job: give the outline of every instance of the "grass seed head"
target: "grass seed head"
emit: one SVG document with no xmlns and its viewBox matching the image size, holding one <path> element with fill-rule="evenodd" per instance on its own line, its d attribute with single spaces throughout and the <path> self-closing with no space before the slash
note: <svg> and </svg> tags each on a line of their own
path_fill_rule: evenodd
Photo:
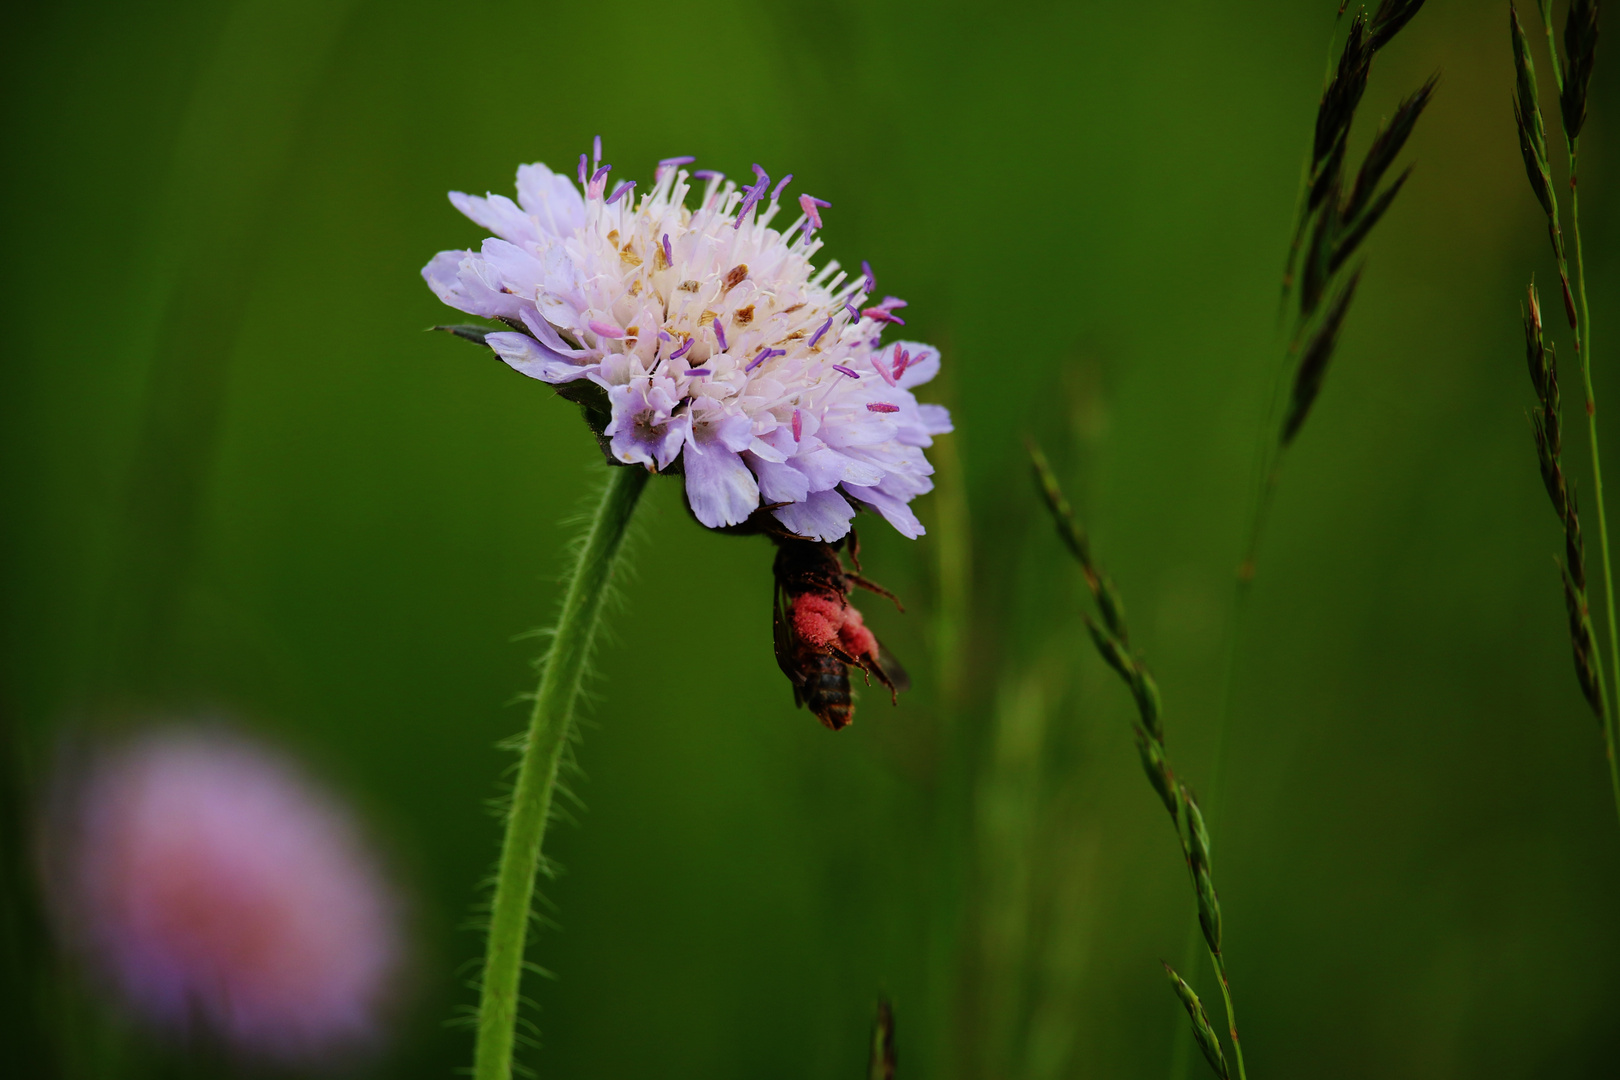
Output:
<svg viewBox="0 0 1620 1080">
<path fill-rule="evenodd" d="M 1281 438 L 1282 445 L 1288 446 L 1298 434 L 1320 390 L 1344 320 L 1360 280 L 1359 269 L 1341 289 L 1305 350 L 1296 375 Z"/>
<path fill-rule="evenodd" d="M 1564 32 L 1566 67 L 1560 102 L 1561 116 L 1565 133 L 1572 142 L 1577 139 L 1585 122 L 1588 91 L 1599 33 L 1599 0 L 1572 0 L 1566 20 Z"/>
<path fill-rule="evenodd" d="M 1229 1080 L 1229 1071 L 1219 1040 L 1197 995 L 1167 962 L 1161 961 L 1177 996 L 1185 1008 L 1192 1023 L 1195 1038 L 1201 1050 L 1217 1077 L 1223 1080 Z"/>
<path fill-rule="evenodd" d="M 1516 78 L 1516 90 L 1514 100 L 1514 115 L 1527 174 L 1531 187 L 1546 214 L 1553 215 L 1550 172 L 1546 145 L 1545 126 L 1540 108 L 1534 63 L 1527 37 L 1514 6 L 1510 4 L 1510 31 Z"/>
<path fill-rule="evenodd" d="M 1578 681 L 1584 696 L 1595 717 L 1602 723 L 1605 713 L 1602 690 L 1593 661 L 1593 645 L 1588 611 L 1583 591 L 1578 589 L 1566 566 L 1562 576 L 1575 667 Z"/>
<path fill-rule="evenodd" d="M 1369 48 L 1375 52 L 1389 43 L 1421 9 L 1425 0 L 1382 0 L 1372 19 L 1369 40 Z"/>
</svg>

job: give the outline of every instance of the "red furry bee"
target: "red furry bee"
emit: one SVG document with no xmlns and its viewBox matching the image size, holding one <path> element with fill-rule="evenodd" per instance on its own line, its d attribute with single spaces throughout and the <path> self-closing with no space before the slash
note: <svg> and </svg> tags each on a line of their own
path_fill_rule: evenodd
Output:
<svg viewBox="0 0 1620 1080">
<path fill-rule="evenodd" d="M 825 543 L 772 532 L 778 550 L 774 561 L 773 636 L 777 662 L 792 683 L 796 705 L 805 705 L 825 726 L 836 731 L 851 723 L 854 710 L 848 669 L 855 666 L 890 690 L 892 698 L 910 685 L 908 676 L 865 625 L 860 612 L 847 599 L 855 585 L 899 603 L 891 593 L 859 575 L 858 543 L 852 530 L 847 547 L 856 572 L 846 571 L 838 550 L 843 542 Z"/>
</svg>

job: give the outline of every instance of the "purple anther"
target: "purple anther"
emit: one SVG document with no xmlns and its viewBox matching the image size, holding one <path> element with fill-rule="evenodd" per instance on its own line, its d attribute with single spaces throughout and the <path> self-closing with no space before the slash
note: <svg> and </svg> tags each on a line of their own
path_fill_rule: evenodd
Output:
<svg viewBox="0 0 1620 1080">
<path fill-rule="evenodd" d="M 772 348 L 768 348 L 761 351 L 752 362 L 745 367 L 745 373 L 751 372 L 761 364 L 774 356 L 786 356 L 786 350 Z"/>
<path fill-rule="evenodd" d="M 635 181 L 622 182 L 622 183 L 616 187 L 612 195 L 606 200 L 607 204 L 612 204 L 633 189 L 635 185 Z"/>
<path fill-rule="evenodd" d="M 829 330 L 833 322 L 834 316 L 830 314 L 825 322 L 816 332 L 811 338 L 809 342 L 809 347 L 814 348 L 823 335 Z"/>
<path fill-rule="evenodd" d="M 590 178 L 590 183 L 595 184 L 601 181 L 611 170 L 612 166 L 609 164 L 603 164 L 595 169 Z"/>
<path fill-rule="evenodd" d="M 682 358 L 693 346 L 695 342 L 695 338 L 687 338 L 681 346 L 670 355 L 671 360 Z"/>
<path fill-rule="evenodd" d="M 802 441 L 802 420 L 801 411 L 796 408 L 793 413 L 792 420 L 792 432 L 796 443 Z"/>
<path fill-rule="evenodd" d="M 778 199 L 783 189 L 790 183 L 794 175 L 790 173 L 783 177 L 772 191 L 770 197 L 773 202 Z"/>
<path fill-rule="evenodd" d="M 894 310 L 908 306 L 908 302 L 900 298 L 887 295 L 879 306 L 890 310 Z"/>
<path fill-rule="evenodd" d="M 657 171 L 660 176 L 668 170 L 676 168 L 683 165 L 690 164 L 695 161 L 695 157 L 691 156 L 679 156 L 659 160 Z"/>
<path fill-rule="evenodd" d="M 871 412 L 884 414 L 893 413 L 900 411 L 899 406 L 892 404 L 881 402 L 873 402 L 866 405 L 866 409 Z"/>
<path fill-rule="evenodd" d="M 837 371 L 851 378 L 859 380 L 860 376 L 859 373 L 848 367 L 834 364 L 836 365 L 831 365 L 832 369 Z"/>
<path fill-rule="evenodd" d="M 695 368 L 687 371 L 686 375 L 690 377 L 700 377 L 712 375 L 711 369 L 705 368 Z"/>
<path fill-rule="evenodd" d="M 884 323 L 892 323 L 904 326 L 906 322 L 900 317 L 895 315 L 884 307 L 878 306 L 864 309 L 861 313 L 863 317 Z"/>
<path fill-rule="evenodd" d="M 875 277 L 868 261 L 863 260 L 861 264 L 864 280 L 864 290 L 868 295 L 875 291 Z"/>
<path fill-rule="evenodd" d="M 808 220 L 811 229 L 818 229 L 822 227 L 822 220 L 818 210 L 832 206 L 830 202 L 803 193 L 799 198 L 799 203 Z"/>
<path fill-rule="evenodd" d="M 673 338 L 667 331 L 661 330 L 659 332 L 659 338 L 665 342 L 669 342 L 673 340 Z"/>
<path fill-rule="evenodd" d="M 693 178 L 708 181 L 712 180 L 716 181 L 724 179 L 725 173 L 713 170 L 697 170 L 692 173 Z"/>
<path fill-rule="evenodd" d="M 857 322 L 861 320 L 861 313 L 859 309 L 855 308 L 851 302 L 846 301 L 844 305 L 845 310 L 849 312 L 851 319 Z"/>
<path fill-rule="evenodd" d="M 587 184 L 588 180 L 587 171 L 588 167 L 587 163 L 588 155 L 582 152 L 579 159 L 578 174 L 579 182 L 582 187 Z"/>
<path fill-rule="evenodd" d="M 600 337 L 612 339 L 623 339 L 627 332 L 613 324 L 592 319 L 588 321 L 588 328 Z"/>
<path fill-rule="evenodd" d="M 770 177 L 759 164 L 755 163 L 751 167 L 757 179 L 757 185 L 762 190 L 769 187 Z"/>
<path fill-rule="evenodd" d="M 740 228 L 741 222 L 744 218 L 762 198 L 764 182 L 744 189 L 746 193 L 743 201 L 739 208 L 736 220 L 734 222 L 734 229 Z"/>
<path fill-rule="evenodd" d="M 593 164 L 601 162 L 602 152 L 602 144 L 601 135 L 596 135 L 593 140 Z"/>
<path fill-rule="evenodd" d="M 713 321 L 712 327 L 715 333 L 721 352 L 729 349 L 722 323 L 721 323 L 718 318 Z"/>
<path fill-rule="evenodd" d="M 667 233 L 662 236 L 662 246 L 665 258 L 667 264 L 672 265 L 673 261 L 672 247 Z"/>
<path fill-rule="evenodd" d="M 893 362 L 893 376 L 898 380 L 912 361 L 912 356 L 898 342 L 895 347 L 895 354 Z"/>
</svg>

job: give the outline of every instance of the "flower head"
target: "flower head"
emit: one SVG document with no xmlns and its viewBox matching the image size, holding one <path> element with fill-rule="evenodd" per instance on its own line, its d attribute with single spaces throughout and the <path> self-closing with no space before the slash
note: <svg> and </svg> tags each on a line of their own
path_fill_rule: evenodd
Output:
<svg viewBox="0 0 1620 1080">
<path fill-rule="evenodd" d="M 44 835 L 53 906 L 64 934 L 133 1013 L 161 1029 L 182 1034 L 199 1022 L 237 1052 L 294 1062 L 321 1062 L 374 1041 L 379 1009 L 399 961 L 395 905 L 349 818 L 280 760 L 247 742 L 219 734 L 175 730 L 150 733 L 96 756 L 64 782 Z"/>
<path fill-rule="evenodd" d="M 893 296 L 869 303 L 876 282 L 869 268 L 851 279 L 834 261 L 814 267 L 825 200 L 801 195 L 799 216 L 783 231 L 772 227 L 788 177 L 776 183 L 756 164 L 754 182 L 740 188 L 717 172 L 686 170 L 687 156 L 660 161 L 650 189 L 636 198 L 628 185 L 608 185 L 609 164 L 588 173 L 583 155 L 576 182 L 537 163 L 517 170 L 517 197 L 449 195 L 456 208 L 493 233 L 477 251 L 442 251 L 422 271 L 430 287 L 451 307 L 510 326 L 484 340 L 511 367 L 580 399 L 605 391 L 603 437 L 618 462 L 683 473 L 692 513 L 709 528 L 736 526 L 766 509 L 792 534 L 830 542 L 844 536 L 858 507 L 873 509 L 909 538 L 925 531 L 908 504 L 933 485 L 924 449 L 952 426 L 943 406 L 918 403 L 911 391 L 938 373 L 940 354 L 930 345 L 882 340 L 906 303 Z"/>
</svg>

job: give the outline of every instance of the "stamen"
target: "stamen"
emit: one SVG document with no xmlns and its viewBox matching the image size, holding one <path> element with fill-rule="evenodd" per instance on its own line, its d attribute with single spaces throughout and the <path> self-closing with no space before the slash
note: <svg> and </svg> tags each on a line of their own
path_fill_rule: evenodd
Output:
<svg viewBox="0 0 1620 1080">
<path fill-rule="evenodd" d="M 695 338 L 687 338 L 681 346 L 670 355 L 671 360 L 682 358 L 693 346 L 695 342 Z"/>
<path fill-rule="evenodd" d="M 859 380 L 860 374 L 848 367 L 836 364 L 831 365 L 832 369 L 841 373 L 851 378 Z"/>
<path fill-rule="evenodd" d="M 861 313 L 859 309 L 855 308 L 853 304 L 847 301 L 843 304 L 845 309 L 849 313 L 853 321 L 859 322 L 861 318 Z"/>
<path fill-rule="evenodd" d="M 820 208 L 829 208 L 831 203 L 804 193 L 799 198 L 800 207 L 809 220 L 810 229 L 820 229 L 823 223 L 819 212 Z"/>
<path fill-rule="evenodd" d="M 601 162 L 602 154 L 602 140 L 600 135 L 596 135 L 593 141 L 593 164 Z"/>
<path fill-rule="evenodd" d="M 613 324 L 592 319 L 588 323 L 588 328 L 600 337 L 612 339 L 623 339 L 627 332 Z"/>
<path fill-rule="evenodd" d="M 711 369 L 705 368 L 698 368 L 687 370 L 686 375 L 690 377 L 699 377 L 710 376 L 712 373 Z"/>
<path fill-rule="evenodd" d="M 578 174 L 579 182 L 582 187 L 586 185 L 588 181 L 587 174 L 587 163 L 588 155 L 582 152 L 579 159 Z"/>
<path fill-rule="evenodd" d="M 678 156 L 660 160 L 655 171 L 655 180 L 661 179 L 667 172 L 695 161 L 695 156 Z"/>
<path fill-rule="evenodd" d="M 660 329 L 659 333 L 659 337 L 662 341 L 667 342 L 672 341 L 673 337 L 666 331 Z"/>
<path fill-rule="evenodd" d="M 667 264 L 673 265 L 672 247 L 667 233 L 662 236 L 662 246 L 665 258 Z"/>
<path fill-rule="evenodd" d="M 900 411 L 899 406 L 887 403 L 879 402 L 873 402 L 866 405 L 866 410 L 876 413 L 894 413 Z"/>
<path fill-rule="evenodd" d="M 590 182 L 594 184 L 598 182 L 606 176 L 611 170 L 612 166 L 608 164 L 598 166 L 591 175 Z"/>
<path fill-rule="evenodd" d="M 756 358 L 745 367 L 745 373 L 751 372 L 761 364 L 774 356 L 786 356 L 786 350 L 782 349 L 768 348 L 761 351 Z"/>
<path fill-rule="evenodd" d="M 875 277 L 868 261 L 863 260 L 861 264 L 864 280 L 864 291 L 869 294 L 875 291 Z"/>
<path fill-rule="evenodd" d="M 901 318 L 893 314 L 888 310 L 882 307 L 871 307 L 865 309 L 860 313 L 865 317 L 884 323 L 892 323 L 904 326 L 906 322 Z"/>
<path fill-rule="evenodd" d="M 792 420 L 792 432 L 796 443 L 802 441 L 802 420 L 801 411 L 797 408 L 793 411 Z"/>
<path fill-rule="evenodd" d="M 693 178 L 708 181 L 712 180 L 716 181 L 724 179 L 724 173 L 717 170 L 697 170 L 692 173 Z"/>
<path fill-rule="evenodd" d="M 895 347 L 895 357 L 893 363 L 893 374 L 896 381 L 901 377 L 913 358 L 898 342 Z"/>
<path fill-rule="evenodd" d="M 617 200 L 635 187 L 635 181 L 627 181 L 620 184 L 606 201 L 610 205 L 617 201 Z"/>
<path fill-rule="evenodd" d="M 889 370 L 884 364 L 881 355 L 875 355 L 871 357 L 871 362 L 874 369 L 886 383 L 892 387 L 896 385 L 896 375 Z"/>
<path fill-rule="evenodd" d="M 908 306 L 908 302 L 897 297 L 890 296 L 886 296 L 879 306 L 892 310 L 898 309 Z"/>
<path fill-rule="evenodd" d="M 808 344 L 810 348 L 814 348 L 823 335 L 829 330 L 832 325 L 834 318 L 830 313 L 826 321 L 815 333 L 811 338 Z"/>
<path fill-rule="evenodd" d="M 721 351 L 725 351 L 729 348 L 726 338 L 722 323 L 717 317 L 712 324 L 713 329 L 720 347 Z"/>
<path fill-rule="evenodd" d="M 790 173 L 783 177 L 777 184 L 775 188 L 771 193 L 771 201 L 777 201 L 783 189 L 790 183 L 794 175 Z"/>
</svg>

